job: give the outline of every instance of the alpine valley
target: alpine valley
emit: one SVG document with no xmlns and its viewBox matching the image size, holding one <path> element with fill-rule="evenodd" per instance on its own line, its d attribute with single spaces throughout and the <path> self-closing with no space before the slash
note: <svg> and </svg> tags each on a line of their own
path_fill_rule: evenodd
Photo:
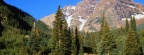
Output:
<svg viewBox="0 0 144 55">
<path fill-rule="evenodd" d="M 32 15 L 16 7 L 9 4 L 7 4 L 6 0 L 0 0 L 0 55 L 144 55 L 144 7 L 141 3 L 136 3 L 132 0 L 82 0 L 78 2 L 76 6 L 70 5 L 71 6 L 66 6 L 62 8 L 58 6 L 57 12 L 50 15 L 46 16 L 40 20 L 36 20 Z M 37 1 L 39 6 L 44 6 L 40 4 L 48 1 L 49 4 L 49 0 L 44 0 L 45 1 L 41 3 L 39 2 L 43 0 L 39 0 L 40 1 Z M 33 4 L 38 8 L 40 8 L 32 2 L 34 1 L 29 0 L 26 1 L 31 1 L 28 5 Z M 39 10 L 35 12 L 38 13 L 42 11 L 43 10 Z M 21 0 L 16 0 L 16 2 L 19 1 L 23 1 Z M 26 5 L 26 7 L 25 8 L 29 10 Z M 73 1 L 77 1 L 75 0 L 70 0 Z M 47 11 L 51 11 L 53 10 L 49 10 Z M 43 14 L 39 14 L 39 16 L 41 15 Z M 58 3 L 53 3 L 56 4 Z M 32 10 L 34 9 L 33 7 Z"/>
</svg>

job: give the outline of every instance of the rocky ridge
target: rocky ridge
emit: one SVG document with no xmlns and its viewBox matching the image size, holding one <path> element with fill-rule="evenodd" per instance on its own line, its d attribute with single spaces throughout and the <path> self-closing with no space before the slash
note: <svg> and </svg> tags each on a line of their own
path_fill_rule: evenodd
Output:
<svg viewBox="0 0 144 55">
<path fill-rule="evenodd" d="M 83 0 L 79 2 L 78 3 L 76 6 L 66 6 L 63 8 L 62 9 L 63 12 L 67 21 L 69 27 L 74 28 L 76 26 L 78 26 L 80 31 L 91 32 L 99 31 L 100 29 L 100 24 L 101 16 L 104 14 L 105 15 L 108 22 L 111 27 L 111 29 L 119 28 L 120 27 L 124 26 L 124 22 L 125 18 L 130 18 L 132 16 L 136 17 L 136 20 L 138 20 L 142 18 L 144 18 L 144 6 L 141 4 L 133 2 L 133 0 L 98 0 L 100 1 L 92 0 Z M 55 19 L 54 19 L 55 14 L 53 14 L 48 16 L 47 16 L 41 19 L 41 21 L 42 21 L 48 25 L 52 27 L 52 24 Z"/>
</svg>

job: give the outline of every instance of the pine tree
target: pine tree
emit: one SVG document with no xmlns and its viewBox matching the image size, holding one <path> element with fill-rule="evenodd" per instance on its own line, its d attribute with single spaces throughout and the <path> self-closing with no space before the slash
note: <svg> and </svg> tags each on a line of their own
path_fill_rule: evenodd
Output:
<svg viewBox="0 0 144 55">
<path fill-rule="evenodd" d="M 39 30 L 40 29 L 36 28 L 32 38 L 33 38 L 32 45 L 33 50 L 37 52 L 39 52 L 40 47 L 39 43 L 40 45 L 40 37 Z"/>
<path fill-rule="evenodd" d="M 136 21 L 134 16 L 133 19 L 133 30 L 136 31 Z"/>
<path fill-rule="evenodd" d="M 36 54 L 36 52 L 39 52 L 40 47 L 39 43 L 40 45 L 40 38 L 39 29 L 36 27 L 36 23 L 34 21 L 33 27 L 31 31 L 31 35 L 27 43 L 27 47 L 30 52 L 29 54 Z"/>
<path fill-rule="evenodd" d="M 83 38 L 84 40 L 83 35 L 85 34 L 79 34 L 79 40 L 80 44 L 79 55 L 84 55 L 83 44 Z"/>
<path fill-rule="evenodd" d="M 58 9 L 55 17 L 54 26 L 52 34 L 53 36 L 52 37 L 53 41 L 52 39 L 52 44 L 53 48 L 52 46 L 52 51 L 51 51 L 53 55 L 56 55 L 63 54 L 61 48 L 60 50 L 61 46 L 61 42 L 62 32 L 62 19 L 64 18 L 62 12 L 60 8 L 60 6 L 58 6 Z"/>
<path fill-rule="evenodd" d="M 100 25 L 101 23 L 101 28 L 99 32 L 99 37 L 100 35 L 99 40 L 100 41 L 102 37 L 102 36 L 104 33 L 103 34 L 104 25 L 105 19 L 106 21 L 104 14 L 103 15 L 101 21 Z"/>
<path fill-rule="evenodd" d="M 102 54 L 107 51 L 108 53 L 108 55 L 110 54 L 113 44 L 114 46 L 113 36 L 110 32 L 110 28 L 108 24 L 104 15 L 103 15 L 102 19 L 102 23 L 101 26 L 102 24 L 101 29 L 101 36 L 100 34 L 101 39 L 100 44 L 101 42 L 102 53 L 101 51 Z"/>
<path fill-rule="evenodd" d="M 135 32 L 136 30 L 136 24 L 135 17 L 131 17 L 131 27 Z"/>
<path fill-rule="evenodd" d="M 69 37 L 71 37 L 70 32 L 68 29 L 66 20 L 64 18 L 63 21 L 63 25 L 62 34 L 63 32 L 61 39 L 62 37 L 61 41 L 62 39 L 62 44 L 61 45 L 65 55 L 71 54 L 70 53 L 71 42 L 71 38 Z"/>
<path fill-rule="evenodd" d="M 104 32 L 104 28 L 106 17 L 105 19 L 104 13 L 101 20 L 101 28 L 99 32 L 99 41 L 100 45 L 98 45 L 98 53 L 99 51 L 101 55 L 102 54 L 104 53 L 104 49 L 100 48 L 102 47 L 102 39 L 105 33 Z"/>
<path fill-rule="evenodd" d="M 135 17 L 131 17 L 131 28 L 135 33 L 138 45 L 139 43 L 140 45 L 139 34 L 137 33 L 136 26 L 136 22 Z M 140 46 L 140 51 L 141 49 L 140 54 L 141 55 L 143 54 L 142 46 Z"/>
<path fill-rule="evenodd" d="M 84 55 L 83 45 L 81 43 L 79 53 L 78 55 Z"/>
<path fill-rule="evenodd" d="M 105 35 L 107 33 L 110 31 L 110 28 L 108 24 L 104 15 L 102 17 L 101 24 L 101 28 L 99 36 L 101 37 L 101 41 L 102 39 Z"/>
<path fill-rule="evenodd" d="M 134 26 L 132 25 L 133 23 L 133 17 L 131 17 L 130 20 L 130 27 Z"/>
<path fill-rule="evenodd" d="M 101 45 L 103 45 L 101 47 L 103 50 L 104 51 L 108 50 L 109 45 L 108 47 L 109 44 L 110 46 L 109 42 L 109 38 L 108 40 L 109 36 L 109 26 L 107 24 L 104 26 L 103 33 L 101 41 Z"/>
<path fill-rule="evenodd" d="M 76 36 L 73 35 L 75 35 L 72 29 L 71 32 L 71 40 L 72 38 L 71 49 L 72 55 L 76 55 L 77 51 L 76 40 Z"/>
<path fill-rule="evenodd" d="M 126 20 L 126 29 L 125 27 L 126 33 L 129 29 L 129 25 L 127 17 Z"/>
<path fill-rule="evenodd" d="M 0 18 L 0 36 L 2 36 L 3 27 L 1 23 L 2 19 L 1 15 Z"/>
<path fill-rule="evenodd" d="M 124 55 L 140 55 L 141 51 L 140 52 L 140 47 L 138 43 L 138 39 L 136 37 L 135 31 L 134 30 L 130 28 L 128 32 L 127 31 L 127 35 L 124 46 Z"/>
<path fill-rule="evenodd" d="M 67 23 L 65 19 L 61 9 L 60 10 L 60 6 L 59 5 L 58 10 L 55 17 L 56 19 L 54 22 L 54 26 L 52 34 L 53 34 L 52 40 L 53 39 L 52 44 L 53 48 L 52 46 L 52 54 L 55 55 L 65 55 L 70 54 L 70 50 L 71 40 L 67 25 Z"/>
<path fill-rule="evenodd" d="M 92 50 L 95 55 L 96 53 L 96 46 L 95 37 L 93 33 L 91 34 L 92 38 L 91 36 L 92 48 Z"/>
<path fill-rule="evenodd" d="M 77 55 L 79 54 L 80 46 L 80 42 L 79 37 L 78 28 L 76 26 L 75 31 L 76 43 L 75 41 L 77 51 L 76 54 Z"/>
</svg>

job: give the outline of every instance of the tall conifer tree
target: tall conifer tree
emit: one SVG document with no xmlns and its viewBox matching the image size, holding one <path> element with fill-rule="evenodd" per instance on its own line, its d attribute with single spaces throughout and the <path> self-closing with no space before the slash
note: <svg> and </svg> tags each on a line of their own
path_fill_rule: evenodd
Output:
<svg viewBox="0 0 144 55">
<path fill-rule="evenodd" d="M 93 55 L 94 54 L 96 54 L 96 46 L 95 37 L 93 33 L 91 33 L 92 38 L 91 36 L 92 46 Z"/>
<path fill-rule="evenodd" d="M 79 37 L 78 28 L 76 26 L 75 30 L 75 34 L 76 42 L 75 41 L 77 51 L 76 54 L 77 55 L 79 54 L 80 46 L 80 41 Z"/>
<path fill-rule="evenodd" d="M 135 17 L 131 17 L 131 27 L 135 32 L 136 30 L 136 24 Z"/>
<path fill-rule="evenodd" d="M 66 20 L 64 18 L 63 20 L 63 24 L 62 35 L 61 37 L 62 39 L 61 38 L 62 42 L 61 46 L 62 44 L 62 48 L 63 50 L 65 55 L 71 54 L 70 53 L 71 42 L 71 38 L 69 37 L 71 37 L 70 32 L 68 29 Z"/>
<path fill-rule="evenodd" d="M 2 19 L 1 15 L 0 18 L 0 37 L 2 35 L 3 27 L 1 23 Z"/>
<path fill-rule="evenodd" d="M 102 20 L 101 29 L 101 33 L 100 38 L 101 36 L 101 40 L 100 44 L 101 42 L 102 54 L 105 52 L 108 52 L 108 55 L 110 54 L 113 44 L 114 46 L 113 36 L 110 32 L 110 28 L 108 24 L 104 15 L 103 14 Z"/>
<path fill-rule="evenodd" d="M 67 23 L 64 17 L 64 13 L 63 15 L 61 8 L 60 10 L 60 6 L 59 5 L 58 10 L 55 17 L 54 26 L 52 34 L 53 34 L 52 39 L 53 39 L 52 42 L 52 46 L 53 46 L 52 50 L 52 54 L 57 55 L 65 55 L 70 54 L 70 51 L 71 39 L 69 35 L 70 35 L 68 30 Z"/>
<path fill-rule="evenodd" d="M 61 47 L 62 42 L 61 44 L 62 29 L 62 19 L 64 18 L 63 15 L 62 11 L 61 10 L 59 5 L 58 8 L 55 18 L 54 25 L 54 26 L 52 34 L 53 34 L 52 39 L 53 39 L 52 42 L 52 47 L 53 45 L 52 50 L 52 54 L 54 55 L 58 55 L 65 54 L 61 52 L 64 52 L 60 49 Z"/>
<path fill-rule="evenodd" d="M 91 37 L 92 35 L 91 39 L 92 47 L 91 47 L 94 55 L 95 53 L 96 55 L 96 44 L 95 39 L 96 41 L 94 34 L 96 33 L 91 33 Z"/>
<path fill-rule="evenodd" d="M 129 25 L 127 17 L 126 20 L 126 29 L 125 27 L 126 33 L 129 29 Z"/>
<path fill-rule="evenodd" d="M 101 24 L 100 22 L 101 26 L 101 28 L 99 32 L 99 37 L 100 35 L 99 40 L 100 42 L 102 37 L 102 36 L 104 33 L 103 32 L 105 19 L 104 13 L 101 20 Z"/>
<path fill-rule="evenodd" d="M 136 38 L 138 45 L 140 45 L 139 34 L 137 33 L 136 26 L 136 22 L 135 17 L 131 17 L 131 29 L 135 32 Z M 140 55 L 144 54 L 143 53 L 142 46 L 140 46 Z"/>
<path fill-rule="evenodd" d="M 124 46 L 124 55 L 140 55 L 141 54 L 140 47 L 138 43 L 138 39 L 136 37 L 135 31 L 134 30 L 130 28 L 128 32 L 127 33 L 126 40 Z"/>
<path fill-rule="evenodd" d="M 79 33 L 79 40 L 80 44 L 79 55 L 84 55 L 83 44 L 83 38 L 84 40 L 83 35 L 85 35 L 81 33 L 80 35 Z"/>
<path fill-rule="evenodd" d="M 133 19 L 133 30 L 136 31 L 136 21 L 134 16 Z"/>
<path fill-rule="evenodd" d="M 72 55 L 76 55 L 77 51 L 76 40 L 76 36 L 73 36 L 76 34 L 72 31 L 74 30 L 71 30 L 71 40 L 72 38 L 71 49 Z"/>
</svg>

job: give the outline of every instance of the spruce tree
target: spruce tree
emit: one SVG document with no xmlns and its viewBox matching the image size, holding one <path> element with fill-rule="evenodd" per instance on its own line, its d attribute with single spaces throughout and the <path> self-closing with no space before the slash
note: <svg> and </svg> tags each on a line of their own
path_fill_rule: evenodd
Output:
<svg viewBox="0 0 144 55">
<path fill-rule="evenodd" d="M 0 36 L 2 36 L 3 27 L 1 23 L 2 19 L 1 15 L 0 18 Z"/>
<path fill-rule="evenodd" d="M 60 49 L 61 47 L 62 42 L 61 44 L 62 31 L 62 19 L 64 18 L 63 15 L 62 11 L 61 10 L 59 5 L 58 8 L 55 18 L 54 25 L 54 27 L 52 33 L 52 44 L 53 48 L 52 46 L 52 51 L 51 51 L 53 55 L 57 55 L 64 54 L 61 52 L 64 52 Z"/>
<path fill-rule="evenodd" d="M 135 17 L 131 17 L 131 28 L 135 33 L 138 45 L 140 45 L 139 34 L 137 33 L 136 26 L 136 22 Z M 140 51 L 141 49 L 140 54 L 141 55 L 143 54 L 142 46 L 140 46 Z"/>
<path fill-rule="evenodd" d="M 71 54 L 70 53 L 71 41 L 71 40 L 70 36 L 71 38 L 70 31 L 69 29 L 68 31 L 67 23 L 65 19 L 63 19 L 63 25 L 62 34 L 61 39 L 62 37 L 61 42 L 62 44 L 61 45 L 65 55 Z"/>
<path fill-rule="evenodd" d="M 93 33 L 91 34 L 92 38 L 91 36 L 92 48 L 93 54 L 96 54 L 96 46 L 95 37 Z"/>
<path fill-rule="evenodd" d="M 100 44 L 101 42 L 102 53 L 101 51 L 102 55 L 104 52 L 108 52 L 108 55 L 110 54 L 113 44 L 114 46 L 113 36 L 111 32 L 110 34 L 110 28 L 108 24 L 104 15 L 103 15 L 102 19 L 102 23 L 101 26 L 102 24 L 101 31 L 101 36 L 100 34 L 101 39 Z"/>
<path fill-rule="evenodd" d="M 78 55 L 84 55 L 83 45 L 81 43 L 79 53 Z"/>
<path fill-rule="evenodd" d="M 104 13 L 101 19 L 101 28 L 99 32 L 99 41 L 100 45 L 98 45 L 98 47 L 100 54 L 103 54 L 104 53 L 104 49 L 102 48 L 103 46 L 102 47 L 103 43 L 103 42 L 102 38 L 106 35 L 103 34 L 105 34 L 104 29 L 105 23 L 106 17 L 105 19 Z"/>
<path fill-rule="evenodd" d="M 36 55 L 39 51 L 40 53 L 40 44 L 41 38 L 39 33 L 39 29 L 36 27 L 34 32 L 31 37 L 32 37 L 31 41 L 32 39 L 31 43 L 31 47 L 33 54 L 34 55 Z"/>
<path fill-rule="evenodd" d="M 130 27 L 134 26 L 132 25 L 133 23 L 133 17 L 131 17 L 130 20 Z"/>
<path fill-rule="evenodd" d="M 36 28 L 36 23 L 34 21 L 33 27 L 31 31 L 31 34 L 28 40 L 27 45 L 27 49 L 30 51 L 29 54 L 36 54 L 34 53 L 39 52 L 40 47 L 39 43 L 40 45 L 40 37 L 39 30 L 40 29 Z"/>
<path fill-rule="evenodd" d="M 75 41 L 77 51 L 76 54 L 77 55 L 79 54 L 80 46 L 80 42 L 79 37 L 78 28 L 76 26 L 75 31 L 76 43 Z"/>
<path fill-rule="evenodd" d="M 70 33 L 71 33 L 72 44 L 71 42 L 71 49 L 72 55 L 76 55 L 77 51 L 76 40 L 76 36 L 73 35 L 75 35 L 72 29 Z"/>
<path fill-rule="evenodd" d="M 79 33 L 79 40 L 80 44 L 79 55 L 84 55 L 83 44 L 83 38 L 84 40 L 83 35 L 85 35 L 81 33 L 80 35 Z"/>
<path fill-rule="evenodd" d="M 136 31 L 136 21 L 134 16 L 133 19 L 133 30 Z"/>
<path fill-rule="evenodd" d="M 126 20 L 126 24 L 125 28 L 126 27 L 125 29 L 126 33 L 129 29 L 129 25 L 127 17 Z"/>
<path fill-rule="evenodd" d="M 138 43 L 138 39 L 137 39 L 135 31 L 134 31 L 131 27 L 127 33 L 126 39 L 124 45 L 124 55 L 140 55 L 141 54 L 140 47 Z"/>
<path fill-rule="evenodd" d="M 100 22 L 101 26 L 101 28 L 99 32 L 99 37 L 100 35 L 99 40 L 100 41 L 102 37 L 103 33 L 104 34 L 103 30 L 104 28 L 104 23 L 106 19 L 105 18 L 104 13 L 101 20 L 101 24 Z"/>
<path fill-rule="evenodd" d="M 131 27 L 135 32 L 136 30 L 136 24 L 135 17 L 131 17 Z"/>
<path fill-rule="evenodd" d="M 71 40 L 67 25 L 67 23 L 64 17 L 64 13 L 63 15 L 61 8 L 60 10 L 60 6 L 59 5 L 58 10 L 55 17 L 54 26 L 52 34 L 53 34 L 52 40 L 53 38 L 52 43 L 52 47 L 53 45 L 52 50 L 52 54 L 55 55 L 66 55 L 70 54 L 70 50 Z"/>
</svg>

